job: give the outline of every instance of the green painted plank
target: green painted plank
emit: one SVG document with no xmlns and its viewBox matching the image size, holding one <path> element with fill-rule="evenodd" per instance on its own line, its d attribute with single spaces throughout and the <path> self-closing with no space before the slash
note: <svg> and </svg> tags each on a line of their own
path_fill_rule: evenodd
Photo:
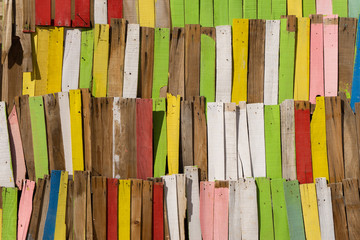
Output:
<svg viewBox="0 0 360 240">
<path fill-rule="evenodd" d="M 243 1 L 241 0 L 229 0 L 229 24 L 231 24 L 232 26 L 233 20 L 234 19 L 241 19 L 243 14 L 242 15 L 243 10 L 242 7 Z"/>
<path fill-rule="evenodd" d="M 79 88 L 87 88 L 91 89 L 92 77 L 93 54 L 94 42 L 94 36 L 93 29 L 89 29 L 87 30 L 82 30 L 81 35 L 81 43 L 80 64 L 80 69 L 79 84 Z"/>
<path fill-rule="evenodd" d="M 283 183 L 287 180 L 281 178 L 277 179 L 271 180 L 271 190 L 273 209 L 274 231 L 275 239 L 288 240 L 290 240 L 289 230 L 288 223 L 286 205 L 285 200 Z"/>
<path fill-rule="evenodd" d="M 2 240 L 16 240 L 17 224 L 17 211 L 18 193 L 17 188 L 2 188 L 2 199 L 3 203 L 2 210 L 3 208 L 2 217 L 3 215 L 2 222 Z"/>
<path fill-rule="evenodd" d="M 355 18 L 359 18 L 360 10 L 360 1 L 358 0 L 349 0 L 348 3 L 348 17 Z"/>
<path fill-rule="evenodd" d="M 287 0 L 272 0 L 271 5 L 272 3 L 272 19 L 279 20 L 283 14 L 285 17 L 287 14 Z"/>
<path fill-rule="evenodd" d="M 213 0 L 200 0 L 200 25 L 203 27 L 212 27 L 214 26 L 213 11 Z"/>
<path fill-rule="evenodd" d="M 281 19 L 280 42 L 279 70 L 279 105 L 286 99 L 293 99 L 294 85 L 295 58 L 295 53 L 296 31 L 292 32 L 287 30 L 287 19 Z"/>
<path fill-rule="evenodd" d="M 255 0 L 243 0 L 243 18 L 248 19 L 256 19 L 257 17 L 257 1 Z"/>
<path fill-rule="evenodd" d="M 185 24 L 199 24 L 200 18 L 200 9 L 199 1 L 201 0 L 185 0 Z"/>
<path fill-rule="evenodd" d="M 214 26 L 229 25 L 229 0 L 214 0 Z"/>
<path fill-rule="evenodd" d="M 282 178 L 281 155 L 281 140 L 280 135 L 281 137 L 280 126 L 280 109 L 279 105 L 265 105 L 264 107 L 265 141 L 266 165 L 266 173 L 268 178 L 274 179 L 278 178 Z"/>
<path fill-rule="evenodd" d="M 315 0 L 303 0 L 303 17 L 308 17 L 313 14 L 316 14 L 316 9 Z"/>
<path fill-rule="evenodd" d="M 42 96 L 29 97 L 29 103 L 31 123 L 32 130 L 33 144 L 34 158 L 35 172 L 36 180 L 39 178 L 44 178 L 44 175 L 49 175 L 48 168 L 48 157 L 47 146 L 46 129 L 44 111 L 44 107 L 43 100 Z"/>
<path fill-rule="evenodd" d="M 332 1 L 333 14 L 337 14 L 340 17 L 348 17 L 348 1 L 346 0 L 332 0 Z M 358 18 L 358 16 L 355 17 Z"/>
<path fill-rule="evenodd" d="M 172 27 L 184 27 L 185 21 L 185 17 L 184 10 L 185 12 L 184 5 L 184 0 L 171 0 L 170 3 L 171 19 Z"/>
<path fill-rule="evenodd" d="M 259 231 L 259 239 L 262 240 L 269 240 L 274 239 L 273 223 L 272 206 L 271 198 L 270 181 L 268 178 L 261 177 L 254 179 L 256 180 L 257 190 L 258 201 Z"/>
<path fill-rule="evenodd" d="M 167 133 L 166 122 L 166 105 L 165 98 L 158 98 L 153 100 L 153 123 L 154 155 L 154 177 L 157 178 L 165 175 L 166 162 L 167 152 L 167 138 L 166 131 Z"/>
<path fill-rule="evenodd" d="M 271 10 L 271 0 L 258 0 L 257 13 L 257 18 L 260 19 L 264 19 L 268 20 L 271 19 L 272 15 Z"/>
<path fill-rule="evenodd" d="M 305 236 L 303 220 L 301 202 L 299 186 L 299 184 L 297 180 L 293 180 L 295 181 L 288 181 L 283 183 L 285 199 L 287 213 L 288 223 L 290 238 L 292 240 L 305 240 Z"/>
<path fill-rule="evenodd" d="M 160 93 L 160 89 L 168 84 L 169 59 L 169 51 L 170 33 L 170 29 L 166 28 L 155 28 L 154 47 L 154 62 L 153 75 L 153 79 L 152 98 L 159 98 Z"/>
</svg>

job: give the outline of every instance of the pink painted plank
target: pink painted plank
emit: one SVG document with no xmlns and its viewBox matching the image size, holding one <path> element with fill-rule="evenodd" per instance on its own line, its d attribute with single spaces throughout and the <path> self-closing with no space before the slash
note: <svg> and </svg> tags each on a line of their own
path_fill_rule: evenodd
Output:
<svg viewBox="0 0 360 240">
<path fill-rule="evenodd" d="M 35 181 L 27 180 L 25 180 L 20 200 L 19 206 L 18 219 L 17 240 L 25 240 L 26 238 L 30 220 L 31 216 L 32 210 L 33 195 L 35 186 Z"/>
<path fill-rule="evenodd" d="M 213 240 L 214 214 L 214 199 L 215 183 L 213 182 L 201 181 L 200 184 L 200 214 L 201 230 L 203 238 L 203 240 Z"/>
<path fill-rule="evenodd" d="M 324 96 L 324 88 L 323 65 L 323 30 L 322 15 L 311 15 L 310 48 L 310 94 L 309 99 L 312 104 L 316 104 L 316 95 Z"/>
<path fill-rule="evenodd" d="M 330 15 L 333 13 L 332 8 L 332 0 L 316 0 L 316 12 L 317 14 Z"/>
<path fill-rule="evenodd" d="M 330 15 L 325 17 L 324 18 L 324 57 L 325 91 L 325 96 L 337 96 L 338 88 L 338 15 Z"/>
<path fill-rule="evenodd" d="M 23 150 L 22 143 L 19 126 L 17 114 L 15 106 L 15 104 L 8 118 L 9 130 L 10 145 L 11 151 L 11 155 L 13 166 L 14 177 L 16 181 L 16 184 L 20 191 L 22 188 L 22 182 L 25 177 L 26 173 L 26 169 Z"/>
<path fill-rule="evenodd" d="M 228 239 L 228 218 L 229 192 L 229 188 L 215 188 L 214 205 L 214 240 L 217 240 Z"/>
</svg>

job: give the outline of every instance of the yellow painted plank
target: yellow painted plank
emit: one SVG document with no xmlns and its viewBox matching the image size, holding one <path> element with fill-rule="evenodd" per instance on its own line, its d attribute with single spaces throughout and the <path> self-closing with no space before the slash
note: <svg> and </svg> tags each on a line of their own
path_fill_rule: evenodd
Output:
<svg viewBox="0 0 360 240">
<path fill-rule="evenodd" d="M 30 72 L 23 72 L 23 89 L 22 94 L 25 95 L 29 95 L 30 97 L 34 96 L 35 90 L 35 82 L 32 78 L 32 73 Z"/>
<path fill-rule="evenodd" d="M 49 28 L 43 27 L 38 27 L 36 28 L 37 40 L 37 63 L 39 72 L 36 76 L 35 81 L 36 79 L 35 88 L 35 96 L 43 95 L 47 94 L 47 90 L 48 68 L 48 58 L 49 36 Z"/>
<path fill-rule="evenodd" d="M 288 15 L 296 15 L 297 18 L 301 18 L 302 16 L 302 0 L 287 0 L 287 4 L 288 10 L 287 8 Z"/>
<path fill-rule="evenodd" d="M 319 219 L 318 214 L 317 197 L 316 193 L 315 184 L 313 183 L 309 183 L 311 184 L 301 184 L 300 187 L 301 200 L 303 213 L 303 217 L 306 237 L 307 240 L 316 240 L 321 239 Z"/>
<path fill-rule="evenodd" d="M 316 97 L 316 107 L 312 117 L 311 124 L 311 147 L 312 159 L 313 175 L 314 183 L 316 178 L 325 177 L 329 181 L 328 163 L 327 156 L 326 133 L 326 125 L 325 104 L 324 97 Z"/>
<path fill-rule="evenodd" d="M 239 103 L 239 101 L 247 101 L 247 81 L 248 49 L 249 19 L 233 19 L 233 60 L 234 70 L 233 79 L 232 98 L 232 102 Z"/>
<path fill-rule="evenodd" d="M 63 51 L 64 31 L 64 27 L 53 27 L 49 29 L 49 37 L 48 60 L 48 75 L 47 90 L 47 94 L 61 92 L 62 67 L 63 57 Z"/>
<path fill-rule="evenodd" d="M 130 240 L 130 225 L 131 213 L 130 209 L 131 203 L 131 180 L 119 180 L 118 197 L 118 239 L 121 240 Z"/>
<path fill-rule="evenodd" d="M 310 30 L 310 18 L 298 18 L 298 23 L 297 44 L 296 51 L 295 76 L 294 96 L 294 100 L 298 100 L 307 101 L 309 100 L 309 54 L 310 42 L 309 38 Z"/>
<path fill-rule="evenodd" d="M 57 212 L 56 216 L 55 231 L 54 240 L 61 240 L 66 239 L 66 226 L 65 222 L 66 210 L 67 190 L 68 178 L 68 172 L 66 171 L 62 171 L 61 174 L 59 190 L 58 201 Z"/>
<path fill-rule="evenodd" d="M 93 79 L 93 85 L 92 92 L 93 96 L 98 97 L 106 97 L 107 91 L 107 86 L 108 66 L 109 44 L 109 24 L 95 24 L 94 46 Z"/>
<path fill-rule="evenodd" d="M 82 126 L 82 122 L 81 101 L 81 95 L 80 88 L 76 90 L 70 90 L 69 93 L 70 112 L 71 132 L 72 157 L 73 165 L 73 171 L 84 171 L 83 152 Z"/>
<path fill-rule="evenodd" d="M 174 96 L 168 93 L 167 96 L 167 137 L 168 159 L 168 165 L 169 175 L 176 174 L 178 173 L 179 165 L 179 139 L 180 117 L 180 95 Z"/>
<path fill-rule="evenodd" d="M 155 4 L 154 0 L 139 0 L 139 14 L 140 26 L 143 27 L 149 27 L 154 28 L 155 26 Z"/>
</svg>

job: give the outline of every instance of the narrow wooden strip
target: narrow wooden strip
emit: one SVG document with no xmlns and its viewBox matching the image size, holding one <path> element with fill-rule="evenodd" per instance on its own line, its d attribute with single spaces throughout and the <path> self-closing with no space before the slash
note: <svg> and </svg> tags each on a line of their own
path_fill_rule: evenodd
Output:
<svg viewBox="0 0 360 240">
<path fill-rule="evenodd" d="M 170 240 L 171 239 L 180 239 L 179 219 L 178 210 L 177 192 L 176 175 L 168 175 L 162 177 L 164 180 L 164 198 L 166 206 L 167 218 L 169 229 Z"/>
<path fill-rule="evenodd" d="M 272 14 L 271 12 L 272 19 L 280 19 L 282 15 L 283 16 L 286 16 L 287 14 L 287 1 L 285 0 L 275 0 L 271 2 L 271 8 Z"/>
<path fill-rule="evenodd" d="M 214 27 L 226 25 L 229 25 L 229 0 L 222 1 L 218 0 L 214 0 Z"/>
<path fill-rule="evenodd" d="M 35 0 L 30 0 L 32 1 L 25 1 L 23 2 L 24 6 L 23 9 L 23 28 L 24 32 L 35 32 Z"/>
<path fill-rule="evenodd" d="M 74 191 L 74 181 L 70 179 L 69 178 L 67 189 L 66 211 L 65 219 L 66 231 L 66 238 L 70 240 L 74 239 L 73 238 L 73 223 L 74 225 L 73 217 L 74 205 L 73 207 Z"/>
<path fill-rule="evenodd" d="M 179 145 L 180 123 L 180 95 L 174 96 L 168 93 L 167 98 L 167 104 L 168 102 L 167 111 L 167 143 L 168 159 L 168 163 L 169 175 L 178 173 L 179 169 Z"/>
<path fill-rule="evenodd" d="M 186 235 L 185 231 L 185 227 L 186 223 L 185 224 L 186 214 L 187 205 L 186 192 L 186 181 L 185 174 L 176 174 L 176 183 L 177 197 L 178 211 L 179 225 L 180 235 L 180 239 L 185 239 Z"/>
<path fill-rule="evenodd" d="M 46 28 L 37 27 L 36 29 L 37 39 L 37 45 L 36 54 L 37 58 L 36 60 L 38 69 L 38 73 L 35 78 L 35 80 L 37 80 L 35 84 L 35 96 L 44 95 L 47 93 L 47 87 L 48 65 L 48 58 L 49 36 L 49 30 L 50 29 Z"/>
<path fill-rule="evenodd" d="M 90 0 L 75 0 L 75 3 L 72 3 L 74 7 L 74 18 L 72 18 L 72 27 L 90 27 L 90 11 L 91 13 L 90 6 L 90 2 L 94 2 Z"/>
<path fill-rule="evenodd" d="M 238 174 L 239 178 L 245 177 L 245 178 L 253 176 L 252 169 L 251 159 L 250 155 L 249 138 L 248 128 L 247 115 L 246 102 L 239 102 L 239 103 L 236 109 L 237 115 L 237 147 L 238 155 L 237 153 L 238 163 Z"/>
<path fill-rule="evenodd" d="M 212 0 L 201 0 L 200 3 L 200 25 L 203 27 L 214 27 L 214 19 L 213 8 L 214 8 Z"/>
<path fill-rule="evenodd" d="M 228 220 L 229 222 L 228 216 L 229 208 L 228 210 L 229 198 L 229 189 L 227 188 L 215 188 L 214 197 L 214 239 L 224 239 L 222 238 L 228 239 Z"/>
<path fill-rule="evenodd" d="M 17 206 L 18 192 L 17 188 L 11 188 L 7 187 L 2 189 L 2 197 L 3 201 L 2 208 L 2 239 L 6 240 L 9 239 L 17 239 L 16 233 L 17 227 L 17 212 L 18 208 Z"/>
<path fill-rule="evenodd" d="M 31 215 L 33 203 L 33 195 L 35 186 L 35 182 L 30 180 L 25 180 L 24 183 L 24 187 L 22 191 L 20 200 L 19 205 L 18 220 L 17 235 L 17 239 L 25 240 L 26 238 L 30 222 Z"/>
<path fill-rule="evenodd" d="M 138 0 L 139 23 L 141 27 L 147 27 L 154 28 L 155 26 L 155 0 Z"/>
<path fill-rule="evenodd" d="M 93 196 L 92 194 L 93 214 L 94 237 L 96 239 L 107 239 L 106 236 L 107 236 L 106 229 L 106 213 L 107 205 L 106 198 L 107 194 L 106 181 L 106 177 L 105 177 L 96 176 L 92 177 L 91 185 Z"/>
<path fill-rule="evenodd" d="M 257 191 L 258 203 L 259 209 L 258 207 L 259 215 L 259 227 L 260 225 L 259 238 L 262 239 L 274 239 L 273 217 L 271 201 L 270 179 L 261 177 L 262 178 L 256 178 Z"/>
<path fill-rule="evenodd" d="M 185 25 L 185 12 L 184 7 L 185 9 L 184 2 L 186 0 L 173 0 L 171 1 L 170 2 L 171 21 L 172 28 L 173 27 L 184 27 Z"/>
<path fill-rule="evenodd" d="M 332 13 L 335 14 L 339 15 L 339 17 L 348 17 L 348 1 L 338 0 L 332 0 Z"/>
<path fill-rule="evenodd" d="M 140 239 L 141 237 L 142 216 L 141 214 L 142 212 L 142 180 L 135 179 L 131 181 L 131 216 L 130 223 L 131 235 L 131 239 Z"/>
<path fill-rule="evenodd" d="M 336 15 L 324 16 L 324 69 L 325 91 L 325 96 L 337 96 L 338 90 L 338 27 L 339 29 L 338 22 L 338 16 Z M 331 3 L 326 3 L 331 6 Z"/>
<path fill-rule="evenodd" d="M 36 10 L 35 14 L 36 18 L 36 25 L 51 25 L 51 1 L 49 0 L 35 0 L 35 4 L 36 6 L 35 10 Z"/>
<path fill-rule="evenodd" d="M 47 89 L 47 94 L 52 93 L 61 92 L 61 87 L 62 81 L 61 77 L 63 61 L 63 50 L 64 32 L 64 28 L 60 27 L 53 27 L 55 28 L 50 28 L 49 33 L 48 61 L 52 64 L 48 64 Z M 66 51 L 66 45 L 65 48 Z"/>
<path fill-rule="evenodd" d="M 357 80 L 360 74 L 359 68 L 360 62 L 360 53 L 357 51 L 355 51 L 354 69 L 353 74 L 352 88 L 351 97 L 351 106 L 354 112 L 355 112 L 355 103 L 360 101 L 360 95 L 359 86 L 360 82 L 358 81 Z M 359 20 L 357 26 L 356 45 L 356 49 L 358 49 L 360 45 L 360 24 Z"/>
<path fill-rule="evenodd" d="M 241 239 L 241 223 L 240 202 L 240 183 L 241 179 L 236 181 L 229 181 L 229 239 Z"/>
<path fill-rule="evenodd" d="M 184 3 L 184 12 L 185 24 L 199 24 L 200 6 L 200 0 L 193 1 L 189 0 L 185 0 Z"/>
<path fill-rule="evenodd" d="M 170 28 L 171 26 L 170 6 L 170 1 L 168 0 L 158 0 L 156 1 L 155 2 L 155 27 L 158 28 Z"/>
<path fill-rule="evenodd" d="M 57 26 L 61 26 L 70 27 L 71 25 L 71 0 L 67 0 L 65 1 L 55 1 L 55 14 L 54 25 Z"/>
<path fill-rule="evenodd" d="M 308 16 L 312 15 L 316 14 L 316 7 L 315 0 L 304 0 L 302 6 L 303 17 L 310 17 Z"/>
<path fill-rule="evenodd" d="M 74 175 L 73 177 L 74 181 L 73 192 L 74 192 L 73 199 L 73 208 L 74 206 L 73 212 L 71 217 L 74 218 L 76 215 L 76 221 L 73 221 L 73 238 L 76 239 L 85 239 L 86 231 L 86 207 L 87 201 L 86 203 L 87 180 L 88 174 L 87 172 L 79 171 L 74 171 Z"/>
<path fill-rule="evenodd" d="M 181 161 L 182 163 L 180 167 L 184 172 L 185 170 L 185 166 L 193 166 L 194 164 L 194 143 L 193 128 L 194 124 L 193 119 L 193 102 L 191 101 L 181 101 L 180 117 L 181 133 L 181 144 L 180 142 L 181 148 Z"/>
<path fill-rule="evenodd" d="M 251 178 L 245 178 L 239 180 L 240 190 L 240 215 L 241 223 L 242 239 L 259 239 L 259 229 L 258 208 L 256 198 L 257 200 L 257 192 L 256 188 L 255 179 Z"/>
<path fill-rule="evenodd" d="M 207 139 L 206 112 L 206 105 L 204 97 L 195 97 L 194 100 L 192 117 L 193 115 L 193 123 L 194 133 L 194 147 L 193 145 L 194 151 L 193 155 L 194 157 L 194 165 L 200 169 L 200 181 L 206 181 L 208 176 L 207 173 L 208 168 L 207 159 L 207 143 L 208 139 Z"/>
<path fill-rule="evenodd" d="M 272 9 L 271 10 L 272 5 L 272 1 L 260 0 L 258 0 L 257 3 L 257 18 L 259 19 L 263 19 L 267 20 L 271 19 Z"/>
<path fill-rule="evenodd" d="M 22 94 L 25 95 L 34 96 L 35 92 L 35 82 L 33 78 L 33 73 L 29 72 L 23 72 L 23 85 Z"/>
<path fill-rule="evenodd" d="M 107 10 L 108 24 L 111 24 L 112 19 L 122 19 L 123 17 L 123 0 L 108 0 L 107 3 Z"/>
<path fill-rule="evenodd" d="M 286 204 L 285 202 L 284 187 L 283 187 L 285 180 L 284 178 L 280 178 L 278 179 L 272 179 L 271 182 L 271 194 L 273 210 L 274 233 L 275 239 L 290 239 L 288 222 Z"/>
<path fill-rule="evenodd" d="M 154 141 L 153 139 L 154 144 L 153 148 L 154 154 L 154 177 L 159 177 L 165 175 L 166 160 L 167 150 L 167 134 L 166 125 L 167 127 L 166 118 L 166 112 L 165 99 L 163 98 L 153 99 L 153 133 Z"/>
<path fill-rule="evenodd" d="M 54 240 L 62 239 L 66 238 L 66 223 L 65 225 L 67 195 L 68 177 L 68 172 L 66 171 L 62 171 L 61 174 L 59 189 L 58 204 L 56 216 L 55 231 Z"/>
<path fill-rule="evenodd" d="M 107 0 L 93 0 L 94 2 L 94 24 L 108 24 L 107 7 Z"/>
<path fill-rule="evenodd" d="M 332 206 L 334 222 L 335 236 L 336 239 L 345 239 L 345 240 L 349 239 L 349 235 L 346 217 L 344 198 L 343 189 L 343 185 L 340 181 L 340 183 L 333 183 L 329 184 L 331 191 Z"/>
<path fill-rule="evenodd" d="M 333 13 L 332 4 L 332 0 L 320 0 L 316 1 L 316 12 L 317 14 L 330 15 Z"/>
<path fill-rule="evenodd" d="M 140 77 L 139 82 L 138 93 L 141 98 L 151 98 L 152 89 L 153 83 L 154 58 L 154 37 L 155 33 L 153 28 L 145 27 L 141 27 L 141 32 L 140 37 L 141 35 L 140 52 Z"/>
<path fill-rule="evenodd" d="M 118 235 L 118 216 L 117 218 L 118 210 L 118 190 L 119 180 L 117 179 L 108 178 L 107 181 L 107 239 L 117 239 Z"/>
<path fill-rule="evenodd" d="M 4 64 L 6 58 L 11 46 L 12 42 L 12 32 L 13 12 L 13 1 L 11 0 L 5 0 L 3 3 L 3 19 L 4 17 L 3 26 L 3 33 L 1 39 L 1 43 L 3 44 L 2 51 L 1 63 Z"/>
<path fill-rule="evenodd" d="M 224 125 L 225 153 L 225 180 L 238 180 L 238 168 L 241 168 L 242 165 L 238 166 L 237 153 L 237 136 L 236 113 L 236 103 L 225 103 L 224 116 Z M 239 171 L 242 172 L 242 170 Z"/>
<path fill-rule="evenodd" d="M 287 0 L 287 11 L 288 15 L 294 15 L 298 18 L 301 18 L 302 16 L 302 9 L 303 9 L 302 5 L 302 1 L 298 0 Z"/>
<path fill-rule="evenodd" d="M 50 185 L 51 183 L 49 175 L 45 175 L 44 178 L 45 182 L 43 200 L 42 207 L 40 215 L 40 220 L 38 228 L 38 238 L 36 239 L 43 239 L 45 223 L 49 206 L 50 192 Z"/>
<path fill-rule="evenodd" d="M 243 3 L 243 18 L 248 19 L 256 19 L 257 17 L 257 1 L 251 0 L 244 0 Z"/>
<path fill-rule="evenodd" d="M 83 132 L 84 156 L 85 170 L 87 171 L 91 171 L 92 167 L 91 154 L 91 119 L 92 107 L 91 94 L 88 89 L 81 89 L 82 105 L 82 114 Z"/>
<path fill-rule="evenodd" d="M 358 17 L 360 13 L 360 3 L 356 1 L 352 0 L 349 0 L 348 3 L 348 17 L 354 18 L 358 18 Z"/>
<path fill-rule="evenodd" d="M 201 181 L 200 184 L 200 216 L 201 230 L 203 239 L 213 239 L 213 232 L 214 225 L 213 227 L 214 221 L 213 223 L 214 215 L 214 200 L 215 184 L 216 183 L 212 182 Z"/>
<path fill-rule="evenodd" d="M 344 197 L 346 209 L 346 213 L 349 233 L 349 238 L 350 240 L 355 239 L 359 236 L 360 232 L 360 228 L 358 224 L 355 224 L 355 220 L 360 218 L 360 213 L 358 210 L 360 205 L 359 188 L 358 179 L 354 178 L 351 179 L 345 179 L 342 181 L 344 189 Z"/>
<path fill-rule="evenodd" d="M 141 233 L 142 239 L 147 240 L 151 240 L 152 238 L 152 227 L 153 221 L 152 223 L 153 208 L 152 210 L 153 204 L 153 182 L 151 181 L 143 181 L 142 196 L 142 218 Z"/>
<path fill-rule="evenodd" d="M 86 88 L 90 89 L 91 88 L 92 78 L 93 58 L 94 42 L 94 30 L 92 29 L 88 29 L 86 30 L 82 30 L 81 32 L 81 36 L 80 65 L 79 86 L 79 88 Z"/>
<path fill-rule="evenodd" d="M 229 24 L 233 25 L 234 19 L 241 19 L 243 16 L 243 0 L 229 0 Z"/>
<path fill-rule="evenodd" d="M 154 182 L 153 187 L 153 204 L 152 213 L 153 211 L 152 220 L 153 224 L 152 225 L 152 234 L 153 240 L 160 240 L 164 239 L 164 202 L 163 204 L 164 198 L 164 184 L 161 182 Z"/>
<path fill-rule="evenodd" d="M 118 239 L 130 240 L 130 231 L 131 201 L 131 180 L 119 180 L 118 202 Z"/>
<path fill-rule="evenodd" d="M 92 211 L 92 207 L 91 202 L 92 204 L 91 194 L 90 177 L 90 173 L 88 170 L 87 178 L 86 197 L 86 239 L 92 239 L 93 237 L 93 232 L 92 215 L 93 217 Z"/>
<path fill-rule="evenodd" d="M 41 212 L 43 205 L 43 200 L 45 185 L 46 183 L 44 179 L 38 179 L 38 182 L 36 188 L 35 194 L 33 199 L 33 203 L 31 215 L 27 236 L 28 239 L 37 239 L 39 225 L 41 216 Z"/>
</svg>

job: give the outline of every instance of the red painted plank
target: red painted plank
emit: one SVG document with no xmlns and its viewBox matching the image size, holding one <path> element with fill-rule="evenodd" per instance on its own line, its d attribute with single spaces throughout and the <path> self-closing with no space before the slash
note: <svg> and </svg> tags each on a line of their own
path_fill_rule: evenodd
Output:
<svg viewBox="0 0 360 240">
<path fill-rule="evenodd" d="M 136 129 L 137 151 L 137 178 L 145 180 L 149 177 L 153 177 L 153 160 L 152 137 L 152 126 L 153 128 L 152 111 L 153 106 L 152 103 L 152 99 L 136 99 Z"/>
<path fill-rule="evenodd" d="M 75 0 L 75 17 L 72 22 L 72 27 L 90 27 L 90 0 Z"/>
<path fill-rule="evenodd" d="M 107 179 L 107 239 L 110 240 L 116 240 L 118 232 L 117 231 L 117 227 L 118 223 L 117 219 L 118 207 L 117 209 L 118 203 L 118 186 L 119 180 L 114 178 L 115 179 Z"/>
<path fill-rule="evenodd" d="M 295 103 L 295 130 L 296 152 L 296 160 L 297 178 L 300 184 L 309 183 L 313 182 L 312 166 L 311 153 L 310 130 L 310 106 L 309 102 L 297 101 Z"/>
<path fill-rule="evenodd" d="M 203 240 L 211 240 L 213 239 L 214 217 L 214 198 L 215 186 L 214 182 L 210 182 L 202 181 L 200 183 L 200 217 L 201 229 L 203 237 Z"/>
<path fill-rule="evenodd" d="M 112 18 L 123 18 L 123 0 L 108 0 L 108 24 L 110 24 Z"/>
<path fill-rule="evenodd" d="M 35 0 L 36 8 L 35 6 L 36 21 L 35 19 L 36 25 L 51 25 L 51 0 Z"/>
<path fill-rule="evenodd" d="M 164 238 L 164 224 L 163 203 L 163 183 L 161 182 L 154 182 L 153 189 L 153 226 L 152 224 L 153 230 L 153 240 L 163 240 Z"/>
<path fill-rule="evenodd" d="M 55 0 L 55 16 L 54 25 L 57 26 L 63 26 L 67 27 L 71 26 L 71 0 Z"/>
</svg>

